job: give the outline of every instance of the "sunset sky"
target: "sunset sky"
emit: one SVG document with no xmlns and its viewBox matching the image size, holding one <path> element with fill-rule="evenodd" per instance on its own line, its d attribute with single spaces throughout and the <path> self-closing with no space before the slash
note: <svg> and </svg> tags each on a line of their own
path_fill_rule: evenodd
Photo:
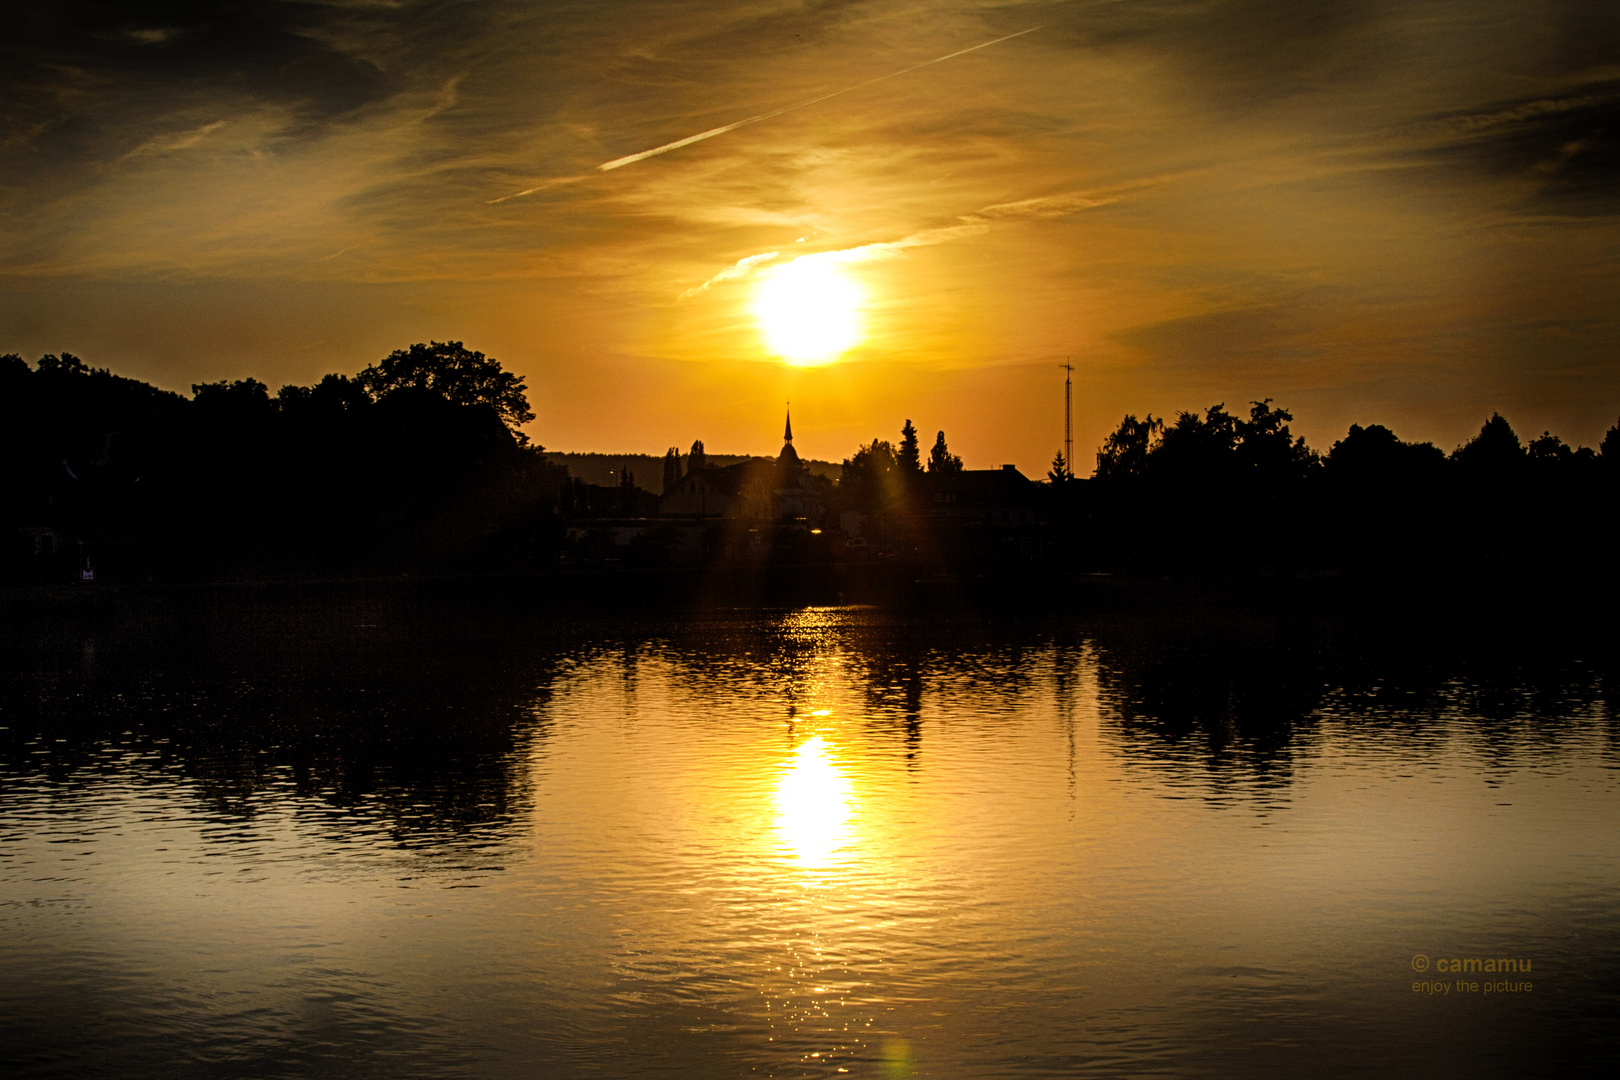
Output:
<svg viewBox="0 0 1620 1080">
<path fill-rule="evenodd" d="M 652 452 L 702 438 L 713 453 L 772 452 L 788 398 L 802 455 L 838 459 L 911 417 L 929 442 L 939 428 L 972 468 L 1009 462 L 1042 473 L 1063 439 L 1061 362 L 1073 358 L 1079 471 L 1119 416 L 1275 397 L 1322 450 L 1354 420 L 1452 448 L 1498 409 L 1527 437 L 1545 429 L 1593 445 L 1620 413 L 1620 6 L 1609 0 L 1130 2 L 565 2 L 259 1 L 10 5 L 0 19 L 0 352 L 62 352 L 168 388 L 251 375 L 275 386 L 358 369 L 415 340 L 464 340 L 528 378 L 535 440 L 553 449 Z M 810 366 L 785 362 L 769 334 L 772 284 L 800 280 L 841 291 L 832 311 L 799 314 L 843 351 Z M 723 132 L 637 160 L 621 160 L 728 126 Z"/>
</svg>

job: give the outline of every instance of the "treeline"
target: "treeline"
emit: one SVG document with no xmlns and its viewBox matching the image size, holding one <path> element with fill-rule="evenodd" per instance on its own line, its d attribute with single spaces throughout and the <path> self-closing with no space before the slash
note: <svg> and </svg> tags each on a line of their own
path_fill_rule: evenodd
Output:
<svg viewBox="0 0 1620 1080">
<path fill-rule="evenodd" d="M 1092 480 L 1073 481 L 1060 454 L 1048 478 L 1055 496 L 1054 522 L 1070 539 L 1070 552 L 1094 567 L 1127 570 L 1251 570 L 1256 568 L 1427 571 L 1498 565 L 1607 568 L 1614 562 L 1620 475 L 1620 422 L 1610 428 L 1598 448 L 1572 447 L 1550 432 L 1524 443 L 1503 416 L 1493 415 L 1475 436 L 1449 454 L 1429 443 L 1405 443 L 1384 425 L 1354 426 L 1324 454 L 1290 433 L 1291 414 L 1267 400 L 1252 403 L 1245 417 L 1214 404 L 1201 414 L 1182 411 L 1173 422 L 1127 415 L 1098 451 Z"/>
<path fill-rule="evenodd" d="M 255 379 L 194 385 L 190 398 L 88 366 L 71 354 L 47 355 L 32 366 L 16 355 L 0 356 L 0 579 L 60 581 L 94 570 L 98 580 L 137 582 L 319 574 L 353 576 L 526 570 L 554 566 L 569 550 L 568 517 L 653 515 L 653 497 L 574 481 L 519 430 L 532 417 L 523 380 L 456 341 L 400 349 L 361 371 L 275 391 Z M 1355 426 L 1323 453 L 1290 432 L 1291 414 L 1267 399 L 1234 414 L 1219 405 L 1166 420 L 1126 416 L 1097 452 L 1094 476 L 1078 480 L 1060 455 L 1041 484 L 1001 470 L 966 471 L 939 431 L 929 450 L 909 419 L 894 442 L 876 438 L 843 460 L 838 480 L 807 478 L 821 521 L 784 522 L 774 550 L 840 558 L 831 535 L 849 522 L 880 556 L 962 566 L 992 561 L 1029 571 L 1228 572 L 1323 570 L 1423 572 L 1503 566 L 1610 569 L 1620 517 L 1620 422 L 1596 448 L 1572 447 L 1548 432 L 1525 443 L 1498 414 L 1454 452 L 1401 440 L 1383 425 Z M 794 528 L 818 538 L 810 547 L 787 542 Z"/>
<path fill-rule="evenodd" d="M 860 445 L 850 457 L 843 459 L 837 484 L 828 494 L 829 506 L 837 512 L 854 511 L 864 515 L 863 530 L 876 537 L 887 538 L 893 533 L 895 539 L 915 545 L 926 542 L 927 537 L 899 535 L 909 521 L 927 513 L 932 504 L 933 488 L 964 471 L 963 461 L 949 450 L 944 431 L 939 431 L 927 458 L 922 457 L 920 433 L 910 419 L 905 420 L 897 443 L 875 438 L 868 444 Z"/>
<path fill-rule="evenodd" d="M 548 462 L 517 428 L 531 418 L 522 381 L 494 360 L 451 341 L 399 350 L 352 377 L 333 373 L 312 386 L 285 385 L 274 395 L 257 379 L 197 384 L 190 398 L 88 366 L 72 354 L 46 355 L 33 368 L 17 355 L 0 356 L 0 542 L 9 547 L 0 563 L 9 577 L 58 580 L 91 569 L 102 581 L 201 580 L 283 573 L 385 574 L 515 566 L 554 546 L 559 527 L 551 509 L 566 472 Z"/>
</svg>

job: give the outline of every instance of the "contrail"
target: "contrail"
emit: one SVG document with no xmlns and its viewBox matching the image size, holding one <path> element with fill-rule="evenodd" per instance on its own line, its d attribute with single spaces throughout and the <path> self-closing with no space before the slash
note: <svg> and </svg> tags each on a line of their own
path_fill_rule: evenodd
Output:
<svg viewBox="0 0 1620 1080">
<path fill-rule="evenodd" d="M 612 160 L 597 166 L 599 171 L 609 171 L 726 133 L 742 127 L 800 109 L 969 53 L 1033 32 L 1043 27 L 1037 26 L 958 51 L 799 103 L 741 120 L 647 150 Z"/>
<path fill-rule="evenodd" d="M 590 173 L 573 176 L 556 178 L 530 188 L 511 194 L 492 199 L 486 201 L 486 205 L 493 205 L 534 194 L 558 186 L 575 183 L 590 178 Z"/>
</svg>

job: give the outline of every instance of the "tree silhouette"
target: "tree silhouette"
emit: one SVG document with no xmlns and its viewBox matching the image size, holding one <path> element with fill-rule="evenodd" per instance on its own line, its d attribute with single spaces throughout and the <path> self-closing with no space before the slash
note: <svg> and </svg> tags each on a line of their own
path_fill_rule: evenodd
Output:
<svg viewBox="0 0 1620 1080">
<path fill-rule="evenodd" d="M 311 386 L 285 385 L 275 396 L 255 378 L 195 384 L 191 400 L 93 367 L 69 353 L 47 355 L 34 367 L 15 354 L 0 355 L 0 579 L 56 580 L 92 557 L 103 581 L 359 572 L 448 572 L 547 567 L 564 549 L 568 515 L 651 512 L 628 466 L 604 489 L 573 483 L 535 448 L 519 446 L 508 424 L 529 415 L 521 382 L 493 361 L 454 342 L 412 345 L 352 378 L 332 373 Z M 1545 432 L 1524 444 L 1499 414 L 1449 457 L 1430 443 L 1404 443 L 1383 425 L 1354 426 L 1322 456 L 1290 431 L 1291 413 L 1263 398 L 1235 416 L 1219 405 L 1178 414 L 1173 424 L 1128 414 L 1097 450 L 1096 484 L 1075 483 L 1067 452 L 1054 456 L 1038 527 L 1070 564 L 1149 572 L 1339 569 L 1359 573 L 1429 576 L 1457 570 L 1613 574 L 1612 539 L 1620 522 L 1620 421 L 1607 430 L 1598 453 Z M 863 513 L 863 534 L 897 557 L 970 563 L 1002 550 L 966 514 L 923 508 L 916 427 L 907 420 L 897 446 L 877 438 L 848 457 L 827 509 Z M 925 464 L 930 479 L 963 471 L 940 430 Z M 664 454 L 665 484 L 708 463 L 699 440 L 684 463 L 677 447 Z M 998 471 L 992 484 L 940 483 L 960 496 L 1014 487 Z M 666 542 L 651 534 L 634 559 L 660 559 Z"/>
<path fill-rule="evenodd" d="M 355 380 L 341 374 L 327 374 L 320 382 L 310 387 L 291 385 L 283 386 L 277 396 L 277 403 L 282 412 L 291 415 L 329 415 L 362 410 L 373 404 L 372 396 Z"/>
<path fill-rule="evenodd" d="M 920 476 L 922 469 L 920 455 L 918 433 L 911 420 L 907 419 L 901 431 L 901 440 L 895 456 L 896 462 L 905 482 L 910 482 Z"/>
<path fill-rule="evenodd" d="M 845 500 L 853 503 L 854 507 L 870 514 L 881 514 L 890 503 L 898 501 L 903 493 L 901 472 L 893 446 L 888 441 L 875 439 L 869 444 L 860 446 L 854 454 L 842 462 L 839 490 Z"/>
<path fill-rule="evenodd" d="M 1533 463 L 1541 465 L 1552 464 L 1560 464 L 1574 459 L 1575 455 L 1574 449 L 1565 444 L 1561 438 L 1547 430 L 1542 435 L 1531 440 L 1527 447 L 1527 457 Z"/>
<path fill-rule="evenodd" d="M 1208 476 L 1213 473 L 1229 471 L 1239 438 L 1237 418 L 1226 412 L 1222 403 L 1208 407 L 1202 419 L 1196 412 L 1182 411 L 1178 415 L 1175 423 L 1166 428 L 1153 455 L 1152 463 L 1156 470 L 1187 478 Z"/>
<path fill-rule="evenodd" d="M 81 359 L 70 353 L 64 352 L 59 356 L 52 354 L 44 354 L 37 364 L 39 373 L 57 375 L 87 375 L 92 372 Z"/>
<path fill-rule="evenodd" d="M 233 382 L 221 380 L 216 383 L 192 384 L 194 400 L 206 413 L 227 416 L 236 419 L 267 416 L 275 407 L 269 398 L 267 385 L 251 377 Z"/>
<path fill-rule="evenodd" d="M 1620 465 L 1620 419 L 1608 429 L 1598 448 L 1598 454 L 1605 461 L 1615 465 Z"/>
<path fill-rule="evenodd" d="M 1121 481 L 1141 477 L 1145 471 L 1149 455 L 1157 446 L 1157 440 L 1164 430 L 1164 422 L 1148 413 L 1145 419 L 1139 420 L 1132 414 L 1126 414 L 1117 430 L 1110 434 L 1098 451 L 1095 478 L 1105 481 Z"/>
<path fill-rule="evenodd" d="M 668 493 L 679 483 L 681 476 L 680 454 L 678 447 L 670 447 L 665 454 L 663 473 L 663 492 Z"/>
<path fill-rule="evenodd" d="M 939 430 L 926 467 L 930 475 L 946 475 L 960 472 L 964 469 L 961 458 L 950 453 L 943 430 Z"/>
<path fill-rule="evenodd" d="M 1498 413 L 1494 413 L 1477 435 L 1452 453 L 1451 459 L 1469 473 L 1482 476 L 1487 475 L 1499 477 L 1515 470 L 1525 460 L 1525 452 L 1518 437 L 1507 420 Z"/>
<path fill-rule="evenodd" d="M 412 387 L 433 390 L 457 405 L 486 405 L 492 407 L 522 445 L 527 445 L 528 439 L 518 428 L 534 418 L 526 397 L 526 383 L 517 376 L 504 370 L 500 362 L 479 352 L 466 349 L 460 341 L 412 344 L 408 349 L 397 350 L 380 362 L 363 369 L 355 381 L 373 397 L 380 398 L 395 390 Z"/>
<path fill-rule="evenodd" d="M 1318 455 L 1307 447 L 1303 437 L 1292 438 L 1288 424 L 1293 418 L 1285 409 L 1271 407 L 1271 398 L 1252 402 L 1249 421 L 1237 421 L 1238 444 L 1235 450 L 1240 464 L 1270 480 L 1280 481 L 1299 478 L 1320 464 Z"/>
<path fill-rule="evenodd" d="M 1436 480 L 1445 465 L 1445 454 L 1430 443 L 1404 443 L 1390 429 L 1382 425 L 1361 426 L 1352 424 L 1344 439 L 1334 443 L 1325 461 L 1327 473 L 1333 481 L 1388 489 L 1392 485 L 1408 484 L 1420 480 Z"/>
</svg>

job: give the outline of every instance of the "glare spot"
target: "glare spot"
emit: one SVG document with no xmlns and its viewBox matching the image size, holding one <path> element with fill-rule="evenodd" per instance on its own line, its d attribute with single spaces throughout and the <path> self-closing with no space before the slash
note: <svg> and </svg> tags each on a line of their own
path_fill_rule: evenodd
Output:
<svg viewBox="0 0 1620 1080">
<path fill-rule="evenodd" d="M 814 868 L 824 866 L 848 839 L 852 802 L 851 784 L 830 757 L 825 741 L 819 735 L 800 745 L 778 783 L 776 795 L 778 826 L 784 845 L 792 851 L 801 865 Z"/>
<path fill-rule="evenodd" d="M 859 287 L 830 262 L 806 256 L 772 270 L 763 277 L 754 297 L 754 311 L 770 350 L 792 364 L 808 366 L 832 361 L 859 342 L 861 334 L 859 312 L 863 297 Z"/>
</svg>

